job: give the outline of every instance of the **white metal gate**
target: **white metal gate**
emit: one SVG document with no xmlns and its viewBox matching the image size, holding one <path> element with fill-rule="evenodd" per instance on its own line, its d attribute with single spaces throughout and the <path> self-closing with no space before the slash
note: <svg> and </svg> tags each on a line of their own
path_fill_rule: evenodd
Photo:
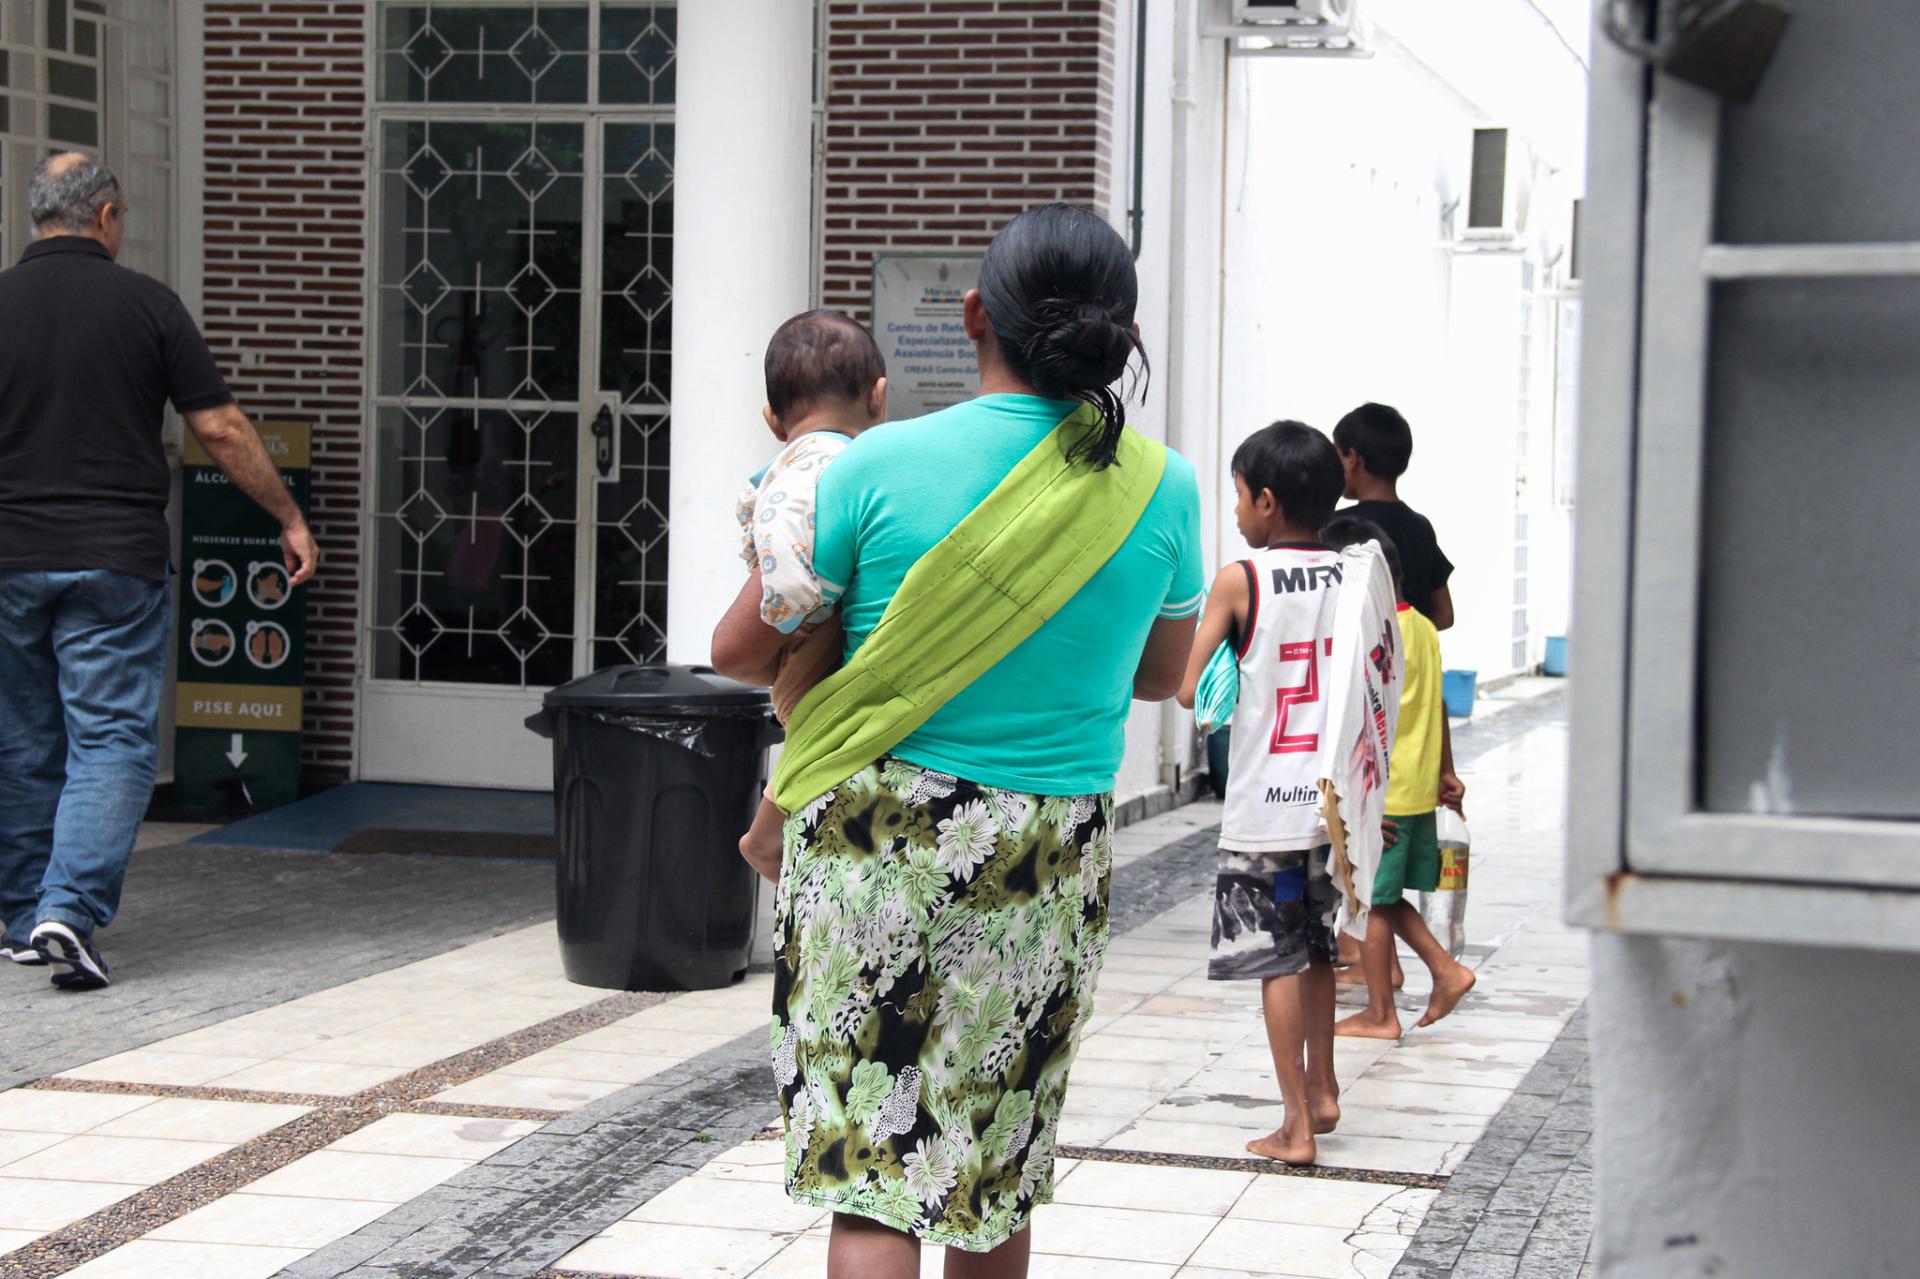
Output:
<svg viewBox="0 0 1920 1279">
<path fill-rule="evenodd" d="M 607 0 L 562 5 L 381 4 L 374 16 L 375 106 L 369 417 L 371 471 L 360 770 L 365 778 L 534 787 L 548 784 L 550 762 L 519 724 L 546 688 L 601 665 L 662 657 L 666 606 L 675 10 L 671 5 Z"/>
</svg>

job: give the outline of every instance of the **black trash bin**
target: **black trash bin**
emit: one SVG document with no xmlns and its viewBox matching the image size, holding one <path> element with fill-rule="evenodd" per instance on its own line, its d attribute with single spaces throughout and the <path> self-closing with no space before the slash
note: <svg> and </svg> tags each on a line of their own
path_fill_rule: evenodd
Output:
<svg viewBox="0 0 1920 1279">
<path fill-rule="evenodd" d="M 566 976 L 579 984 L 622 990 L 718 989 L 740 978 L 749 966 L 760 879 L 737 852 L 766 782 L 766 748 L 779 738 L 766 692 L 724 678 L 703 667 L 653 665 L 611 667 L 552 690 L 527 726 L 553 740 L 556 815 L 558 928 Z"/>
</svg>

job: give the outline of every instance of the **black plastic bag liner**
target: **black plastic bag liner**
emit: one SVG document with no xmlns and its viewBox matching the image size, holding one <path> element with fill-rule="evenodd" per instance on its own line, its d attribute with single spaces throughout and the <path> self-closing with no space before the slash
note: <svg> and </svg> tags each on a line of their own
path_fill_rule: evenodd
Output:
<svg viewBox="0 0 1920 1279">
<path fill-rule="evenodd" d="M 714 735 L 707 726 L 712 721 L 758 720 L 770 725 L 766 742 L 779 741 L 766 692 L 717 675 L 707 666 L 629 665 L 606 668 L 549 691 L 544 700 L 542 711 L 526 720 L 526 727 L 544 737 L 554 737 L 554 713 L 564 711 L 577 712 L 594 721 L 661 740 L 710 758 L 715 752 Z"/>
</svg>

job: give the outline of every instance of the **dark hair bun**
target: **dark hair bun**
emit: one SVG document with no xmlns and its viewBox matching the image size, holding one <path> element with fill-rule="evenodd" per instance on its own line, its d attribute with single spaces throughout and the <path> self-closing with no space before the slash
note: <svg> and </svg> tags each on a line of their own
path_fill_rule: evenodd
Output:
<svg viewBox="0 0 1920 1279">
<path fill-rule="evenodd" d="M 1123 376 L 1134 348 L 1133 335 L 1097 303 L 1048 299 L 1036 309 L 1036 328 L 1023 353 L 1027 367 L 1036 388 L 1048 394 L 1069 396 L 1086 389 L 1108 386 Z"/>
<path fill-rule="evenodd" d="M 1012 219 L 995 237 L 982 260 L 978 290 L 1000 353 L 1010 367 L 1046 397 L 1084 402 L 1099 411 L 1101 426 L 1069 449 L 1068 459 L 1101 468 L 1114 463 L 1124 428 L 1126 395 L 1114 387 L 1126 374 L 1130 358 L 1138 354 L 1143 379 L 1148 369 L 1146 353 L 1132 329 L 1139 287 L 1131 253 L 1119 233 L 1094 212 L 1057 203 L 1029 209 Z"/>
</svg>

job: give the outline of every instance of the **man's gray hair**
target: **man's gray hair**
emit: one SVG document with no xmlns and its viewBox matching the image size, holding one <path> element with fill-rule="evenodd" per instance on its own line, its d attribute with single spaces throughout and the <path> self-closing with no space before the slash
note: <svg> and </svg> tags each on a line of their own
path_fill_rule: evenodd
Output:
<svg viewBox="0 0 1920 1279">
<path fill-rule="evenodd" d="M 35 168 L 30 187 L 30 219 L 35 231 L 56 230 L 71 232 L 85 232 L 94 225 L 101 211 L 107 204 L 123 204 L 120 184 L 101 159 L 88 156 L 54 172 L 53 165 L 62 157 L 55 155 L 42 160 Z"/>
</svg>

